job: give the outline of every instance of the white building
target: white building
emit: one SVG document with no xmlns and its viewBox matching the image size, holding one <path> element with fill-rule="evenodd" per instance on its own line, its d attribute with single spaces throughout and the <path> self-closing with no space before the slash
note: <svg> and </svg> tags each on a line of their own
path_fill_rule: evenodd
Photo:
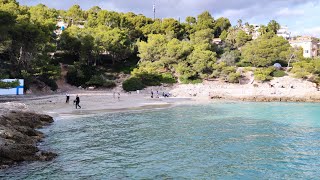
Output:
<svg viewBox="0 0 320 180">
<path fill-rule="evenodd" d="M 213 38 L 212 43 L 219 45 L 223 44 L 222 43 L 222 40 L 219 38 Z"/>
<path fill-rule="evenodd" d="M 261 35 L 259 31 L 260 27 L 260 25 L 254 24 L 252 24 L 250 28 L 246 27 L 243 28 L 243 29 L 247 34 L 251 34 L 252 35 L 252 39 L 256 39 Z M 285 38 L 285 39 L 289 39 L 291 34 L 289 31 L 287 26 L 281 26 L 277 33 L 278 36 L 281 36 Z"/>
<path fill-rule="evenodd" d="M 68 27 L 68 23 L 66 23 L 62 20 L 60 21 L 58 21 L 56 25 L 57 27 L 62 28 L 67 28 Z"/>
<path fill-rule="evenodd" d="M 260 26 L 256 24 L 251 24 L 251 26 L 250 24 L 248 28 L 248 26 L 244 26 L 243 25 L 242 30 L 246 32 L 247 34 L 252 35 L 252 39 L 257 39 L 260 35 L 260 31 L 259 33 Z"/>
<path fill-rule="evenodd" d="M 301 37 L 293 38 L 289 40 L 290 45 L 293 47 L 302 47 L 303 49 L 303 56 L 306 58 L 312 58 L 318 56 L 319 44 L 318 40 L 316 38 L 308 36 L 303 36 Z"/>
<path fill-rule="evenodd" d="M 0 87 L 0 95 L 23 95 L 24 93 L 24 81 L 23 79 L 19 79 L 19 81 L 20 85 L 14 88 L 5 89 L 1 89 Z M 15 79 L 3 79 L 0 81 L 7 82 L 11 82 L 17 80 Z"/>
<path fill-rule="evenodd" d="M 259 28 L 260 30 L 260 25 L 253 25 L 252 39 L 257 39 L 260 35 Z"/>
<path fill-rule="evenodd" d="M 61 35 L 64 30 L 68 27 L 68 23 L 66 23 L 62 20 L 59 20 L 56 25 L 56 26 L 59 28 L 54 31 L 56 33 L 54 34 Z"/>
<path fill-rule="evenodd" d="M 289 31 L 287 26 L 281 26 L 279 30 L 277 31 L 277 35 L 280 36 L 284 37 L 286 39 L 290 39 L 290 37 L 291 33 Z"/>
</svg>

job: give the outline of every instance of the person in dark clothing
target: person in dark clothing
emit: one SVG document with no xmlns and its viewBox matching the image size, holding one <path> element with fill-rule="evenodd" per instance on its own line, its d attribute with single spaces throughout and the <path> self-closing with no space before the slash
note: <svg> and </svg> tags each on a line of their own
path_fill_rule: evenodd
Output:
<svg viewBox="0 0 320 180">
<path fill-rule="evenodd" d="M 66 97 L 66 103 L 69 103 L 70 97 L 70 96 L 67 92 Z"/>
<path fill-rule="evenodd" d="M 151 89 L 151 98 L 153 98 L 153 91 Z"/>
<path fill-rule="evenodd" d="M 75 103 L 77 104 L 75 105 L 77 110 L 78 106 L 81 110 L 81 106 L 79 105 L 80 101 L 80 99 L 78 95 L 76 97 Z"/>
</svg>

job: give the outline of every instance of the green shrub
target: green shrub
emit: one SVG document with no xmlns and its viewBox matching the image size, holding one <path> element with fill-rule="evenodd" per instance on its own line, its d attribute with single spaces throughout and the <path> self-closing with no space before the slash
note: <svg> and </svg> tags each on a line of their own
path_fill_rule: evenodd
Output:
<svg viewBox="0 0 320 180">
<path fill-rule="evenodd" d="M 211 75 L 211 77 L 216 78 L 220 77 L 221 72 L 217 70 L 214 70 Z"/>
<path fill-rule="evenodd" d="M 161 77 L 162 79 L 161 75 L 148 73 L 141 73 L 143 74 L 138 74 L 136 77 L 142 80 L 140 81 L 146 86 L 157 86 L 161 85 Z"/>
<path fill-rule="evenodd" d="M 162 78 L 161 79 L 161 83 L 165 83 L 170 84 L 176 83 L 176 80 L 171 73 L 165 73 L 161 74 Z"/>
<path fill-rule="evenodd" d="M 251 67 L 244 67 L 243 70 L 244 74 L 246 72 L 253 71 L 255 69 Z"/>
<path fill-rule="evenodd" d="M 86 82 L 90 81 L 90 80 L 95 73 L 97 73 L 97 70 L 93 67 L 89 67 L 84 65 L 78 66 L 80 65 L 77 65 L 73 66 L 69 66 L 67 76 L 66 74 L 66 79 L 68 83 L 72 85 L 79 86 L 86 85 Z"/>
<path fill-rule="evenodd" d="M 104 87 L 110 88 L 116 86 L 116 84 L 114 82 L 109 80 L 105 80 L 101 75 L 95 75 L 93 76 L 92 76 L 90 80 L 87 82 L 86 83 L 87 86 L 91 86 Z"/>
<path fill-rule="evenodd" d="M 84 74 L 81 70 L 82 69 L 77 69 L 73 67 L 70 67 L 68 71 L 66 77 L 67 83 L 72 84 L 70 85 L 80 86 L 84 84 L 86 82 Z"/>
<path fill-rule="evenodd" d="M 58 86 L 55 80 L 51 79 L 47 79 L 44 83 L 49 86 L 52 91 L 56 91 L 58 88 Z"/>
<path fill-rule="evenodd" d="M 319 84 L 320 84 L 320 77 L 318 75 L 315 75 L 311 76 L 308 80 L 314 83 Z"/>
<path fill-rule="evenodd" d="M 210 77 L 217 78 L 222 77 L 220 78 L 227 79 L 229 74 L 232 73 L 236 73 L 236 67 L 234 66 L 226 66 L 228 65 L 224 62 L 219 62 L 221 63 L 216 63 L 211 67 L 214 69 L 211 74 Z"/>
<path fill-rule="evenodd" d="M 315 63 L 306 61 L 303 61 L 299 62 L 293 63 L 293 67 L 290 72 L 293 73 L 296 78 L 302 78 L 306 79 L 307 77 L 308 76 L 316 71 L 315 68 L 314 64 Z"/>
<path fill-rule="evenodd" d="M 224 62 L 229 66 L 233 66 L 237 63 L 235 62 L 238 62 L 240 58 L 240 52 L 238 50 L 235 50 L 231 51 L 227 51 L 223 53 L 220 59 L 220 61 Z"/>
<path fill-rule="evenodd" d="M 295 72 L 294 77 L 303 79 L 307 79 L 310 74 L 311 73 L 309 73 L 305 71 L 300 71 L 302 72 Z"/>
<path fill-rule="evenodd" d="M 79 59 L 80 58 L 76 55 L 68 53 L 55 53 L 54 59 L 52 60 L 54 64 L 58 64 L 60 63 L 67 64 L 71 65 L 74 64 L 75 60 Z"/>
<path fill-rule="evenodd" d="M 268 68 L 257 68 L 254 72 L 254 74 L 255 80 L 262 81 L 269 81 L 273 79 L 271 75 L 271 73 L 275 71 L 275 68 L 274 67 L 270 67 Z"/>
<path fill-rule="evenodd" d="M 46 84 L 48 86 L 49 86 L 52 91 L 56 91 L 58 88 L 58 84 L 57 86 L 56 81 L 47 77 L 39 77 L 39 80 Z"/>
<path fill-rule="evenodd" d="M 241 77 L 240 73 L 235 73 L 233 72 L 229 74 L 227 78 L 227 81 L 230 83 L 238 83 L 239 82 L 239 78 Z"/>
<path fill-rule="evenodd" d="M 116 86 L 116 83 L 114 81 L 110 80 L 105 80 L 104 85 L 103 83 L 103 87 L 110 88 L 112 88 Z"/>
<path fill-rule="evenodd" d="M 145 88 L 145 86 L 142 82 L 141 79 L 140 79 L 136 77 L 132 77 L 128 79 L 123 82 L 122 87 L 125 91 L 133 91 L 140 90 L 144 88 Z"/>
<path fill-rule="evenodd" d="M 287 75 L 284 71 L 280 70 L 277 70 L 271 73 L 272 78 L 273 77 L 282 77 Z"/>
<path fill-rule="evenodd" d="M 145 86 L 160 86 L 161 84 L 161 77 L 162 79 L 161 75 L 153 74 L 145 74 L 144 76 L 140 77 L 142 82 Z"/>
<path fill-rule="evenodd" d="M 181 78 L 180 76 L 179 80 L 180 80 L 182 84 L 195 84 L 202 83 L 202 79 L 189 79 Z"/>
<path fill-rule="evenodd" d="M 221 72 L 221 76 L 227 77 L 230 73 L 235 73 L 236 72 L 236 68 L 232 66 L 225 66 L 227 67 L 223 67 Z"/>
<path fill-rule="evenodd" d="M 252 67 L 253 65 L 251 63 L 243 61 L 241 61 L 237 63 L 236 62 L 236 66 L 241 67 Z"/>
</svg>

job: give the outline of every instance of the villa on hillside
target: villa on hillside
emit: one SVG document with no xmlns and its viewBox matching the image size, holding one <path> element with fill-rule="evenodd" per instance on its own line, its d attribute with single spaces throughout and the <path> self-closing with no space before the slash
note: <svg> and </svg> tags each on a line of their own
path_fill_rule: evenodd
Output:
<svg viewBox="0 0 320 180">
<path fill-rule="evenodd" d="M 244 26 L 243 25 L 242 30 L 246 32 L 247 34 L 251 34 L 252 35 L 252 39 L 256 39 L 260 36 L 260 32 L 258 31 L 260 28 L 260 26 L 255 24 L 251 24 L 250 27 Z"/>
<path fill-rule="evenodd" d="M 253 39 L 257 39 L 260 35 L 260 31 L 259 33 L 260 26 L 258 25 L 253 25 L 254 29 L 253 27 L 252 38 Z"/>
<path fill-rule="evenodd" d="M 246 27 L 241 28 L 248 34 L 251 34 L 252 35 L 252 39 L 257 39 L 260 35 L 259 28 L 260 30 L 260 25 L 254 24 L 249 25 L 251 26 L 250 28 Z M 290 37 L 291 33 L 289 31 L 287 26 L 281 26 L 277 33 L 278 36 L 281 36 L 288 40 Z"/>
<path fill-rule="evenodd" d="M 63 31 L 68 27 L 68 23 L 64 22 L 65 21 L 61 18 L 62 19 L 59 19 L 56 25 L 58 27 L 55 31 L 54 30 L 55 34 L 60 35 L 62 34 L 62 30 Z"/>
<path fill-rule="evenodd" d="M 303 36 L 301 37 L 293 38 L 289 40 L 290 45 L 293 47 L 302 47 L 303 49 L 303 56 L 306 58 L 310 58 L 317 57 L 318 55 L 319 46 L 319 42 L 316 38 L 309 36 Z"/>
<path fill-rule="evenodd" d="M 288 40 L 289 38 L 290 40 L 290 36 L 292 34 L 288 31 L 288 27 L 286 26 L 281 26 L 279 30 L 277 31 L 277 35 L 280 36 L 281 36 Z"/>
<path fill-rule="evenodd" d="M 64 30 L 68 28 L 69 24 L 63 20 L 64 19 L 60 16 L 59 15 L 56 25 L 57 29 L 54 32 L 56 33 L 54 34 L 61 35 Z M 82 29 L 82 28 L 86 27 L 84 26 L 87 21 L 77 21 L 73 22 L 72 20 L 71 18 L 72 23 L 71 23 L 70 27 L 72 24 L 73 23 L 74 23 L 75 27 L 76 26 Z"/>
</svg>

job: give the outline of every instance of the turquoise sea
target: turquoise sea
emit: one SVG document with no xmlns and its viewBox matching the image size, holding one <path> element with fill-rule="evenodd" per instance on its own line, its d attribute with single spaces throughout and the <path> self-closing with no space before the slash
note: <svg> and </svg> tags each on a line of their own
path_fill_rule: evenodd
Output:
<svg viewBox="0 0 320 180">
<path fill-rule="evenodd" d="M 320 104 L 306 103 L 268 103 L 218 102 L 208 104 L 179 106 L 166 109 L 148 110 L 136 112 L 105 113 L 94 115 L 62 119 L 57 119 L 54 124 L 42 130 L 47 136 L 40 146 L 43 149 L 52 150 L 60 155 L 52 162 L 35 162 L 23 163 L 12 168 L 0 171 L 0 179 L 320 179 Z"/>
</svg>

